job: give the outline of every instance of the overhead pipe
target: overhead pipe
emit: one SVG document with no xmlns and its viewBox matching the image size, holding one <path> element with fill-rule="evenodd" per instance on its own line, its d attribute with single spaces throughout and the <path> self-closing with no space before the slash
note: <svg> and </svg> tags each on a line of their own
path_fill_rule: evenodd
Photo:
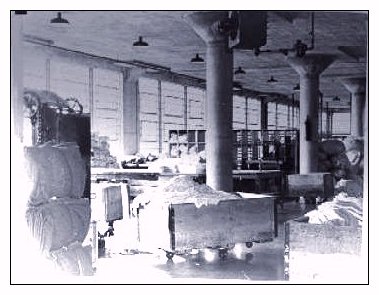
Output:
<svg viewBox="0 0 379 295">
<path fill-rule="evenodd" d="M 292 48 L 281 48 L 272 50 L 268 49 L 264 50 L 260 50 L 259 48 L 255 48 L 253 53 L 257 56 L 261 54 L 262 53 L 272 53 L 276 54 L 279 53 L 283 54 L 287 56 L 289 52 L 295 52 L 297 57 L 301 57 L 305 55 L 307 51 L 310 51 L 314 49 L 315 45 L 315 39 L 314 18 L 314 12 L 311 12 L 311 32 L 310 30 L 309 34 L 311 37 L 311 45 L 309 46 L 298 39 Z"/>
<path fill-rule="evenodd" d="M 311 45 L 308 49 L 308 50 L 312 50 L 314 49 L 315 39 L 314 21 L 314 12 L 311 12 L 311 30 L 309 34 L 311 37 Z"/>
</svg>

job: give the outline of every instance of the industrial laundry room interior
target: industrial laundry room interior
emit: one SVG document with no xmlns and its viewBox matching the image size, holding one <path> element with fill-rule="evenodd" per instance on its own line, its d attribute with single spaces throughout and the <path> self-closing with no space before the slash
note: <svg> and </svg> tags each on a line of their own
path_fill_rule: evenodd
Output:
<svg viewBox="0 0 379 295">
<path fill-rule="evenodd" d="M 11 11 L 11 61 L 12 169 L 11 222 L 15 229 L 11 233 L 11 281 L 15 284 L 92 283 L 99 284 L 248 284 L 273 282 L 286 284 L 367 283 L 368 125 L 368 11 L 324 11 L 320 10 L 146 11 Z"/>
</svg>

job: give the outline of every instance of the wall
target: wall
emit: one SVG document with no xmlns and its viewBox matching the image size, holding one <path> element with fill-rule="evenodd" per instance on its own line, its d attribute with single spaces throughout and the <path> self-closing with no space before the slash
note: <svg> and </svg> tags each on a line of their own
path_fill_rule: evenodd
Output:
<svg viewBox="0 0 379 295">
<path fill-rule="evenodd" d="M 140 117 L 140 151 L 143 155 L 152 154 L 168 153 L 168 140 L 169 130 L 202 130 L 206 129 L 206 93 L 205 89 L 191 86 L 185 86 L 169 82 L 161 81 L 149 78 L 139 78 Z M 260 100 L 244 96 L 233 95 L 233 129 L 242 129 L 257 130 L 261 129 L 260 108 Z"/>
<path fill-rule="evenodd" d="M 120 69 L 110 69 L 104 66 L 104 61 L 98 60 L 90 62 L 81 56 L 73 58 L 59 54 L 52 54 L 42 50 L 38 50 L 25 42 L 24 61 L 24 84 L 26 88 L 52 91 L 63 98 L 76 97 L 83 104 L 84 112 L 91 113 L 91 131 L 109 137 L 112 155 L 122 156 L 122 111 L 123 103 L 122 74 Z M 168 152 L 168 131 L 172 129 L 206 129 L 206 111 L 205 107 L 206 91 L 201 88 L 147 78 L 140 78 L 138 82 L 138 94 L 140 102 L 140 111 L 139 150 L 143 155 L 164 153 Z M 261 101 L 255 98 L 239 95 L 233 95 L 233 129 L 242 129 L 257 130 L 261 129 Z M 274 102 L 268 102 L 268 129 L 274 130 L 293 129 L 298 129 L 299 123 L 299 108 L 289 106 Z M 349 114 L 334 114 L 333 133 L 344 134 L 350 132 L 350 120 Z M 325 116 L 322 117 L 323 131 L 327 130 Z"/>
<path fill-rule="evenodd" d="M 24 87 L 36 90 L 46 90 L 51 91 L 63 98 L 73 97 L 78 99 L 83 106 L 83 112 L 87 113 L 91 113 L 91 120 L 92 132 L 98 132 L 100 136 L 109 136 L 111 151 L 114 154 L 118 154 L 121 143 L 122 101 L 122 76 L 121 72 L 88 65 L 85 60 L 81 63 L 79 58 L 75 58 L 63 57 L 43 50 L 24 42 L 25 48 L 23 56 L 24 68 Z"/>
</svg>

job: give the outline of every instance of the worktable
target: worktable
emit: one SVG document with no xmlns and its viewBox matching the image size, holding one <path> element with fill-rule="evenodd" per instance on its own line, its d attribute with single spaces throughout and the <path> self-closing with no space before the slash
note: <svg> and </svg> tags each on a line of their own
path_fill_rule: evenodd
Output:
<svg viewBox="0 0 379 295">
<path fill-rule="evenodd" d="M 149 180 L 154 181 L 158 180 L 160 173 L 156 171 L 149 169 L 126 169 L 104 168 L 91 168 L 91 181 L 94 182 L 106 181 L 117 182 L 126 182 L 131 179 L 140 180 Z"/>
<path fill-rule="evenodd" d="M 91 178 L 92 182 L 99 182 L 103 181 L 116 182 L 123 182 L 141 186 L 151 181 L 165 181 L 173 177 L 181 175 L 187 175 L 197 177 L 203 177 L 205 181 L 205 175 L 176 173 L 164 173 L 150 169 L 123 169 L 101 168 L 91 168 Z M 233 170 L 234 191 L 250 192 L 255 193 L 267 193 L 280 194 L 282 183 L 282 172 L 279 170 Z M 156 184 L 148 184 L 151 186 L 156 186 Z"/>
</svg>

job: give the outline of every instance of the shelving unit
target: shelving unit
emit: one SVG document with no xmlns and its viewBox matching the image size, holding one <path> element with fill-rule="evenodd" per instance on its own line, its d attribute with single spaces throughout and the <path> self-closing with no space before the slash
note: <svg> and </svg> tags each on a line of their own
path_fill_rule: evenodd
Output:
<svg viewBox="0 0 379 295">
<path fill-rule="evenodd" d="M 168 153 L 170 157 L 175 158 L 181 157 L 184 154 L 198 153 L 205 150 L 205 130 L 169 130 L 169 151 Z"/>
<path fill-rule="evenodd" d="M 233 150 L 234 164 L 233 168 L 239 170 L 281 170 L 289 174 L 298 172 L 299 165 L 298 160 L 299 147 L 298 130 L 233 130 Z M 205 150 L 205 130 L 169 130 L 169 156 L 175 158 L 180 157 L 185 153 L 198 153 Z"/>
</svg>

